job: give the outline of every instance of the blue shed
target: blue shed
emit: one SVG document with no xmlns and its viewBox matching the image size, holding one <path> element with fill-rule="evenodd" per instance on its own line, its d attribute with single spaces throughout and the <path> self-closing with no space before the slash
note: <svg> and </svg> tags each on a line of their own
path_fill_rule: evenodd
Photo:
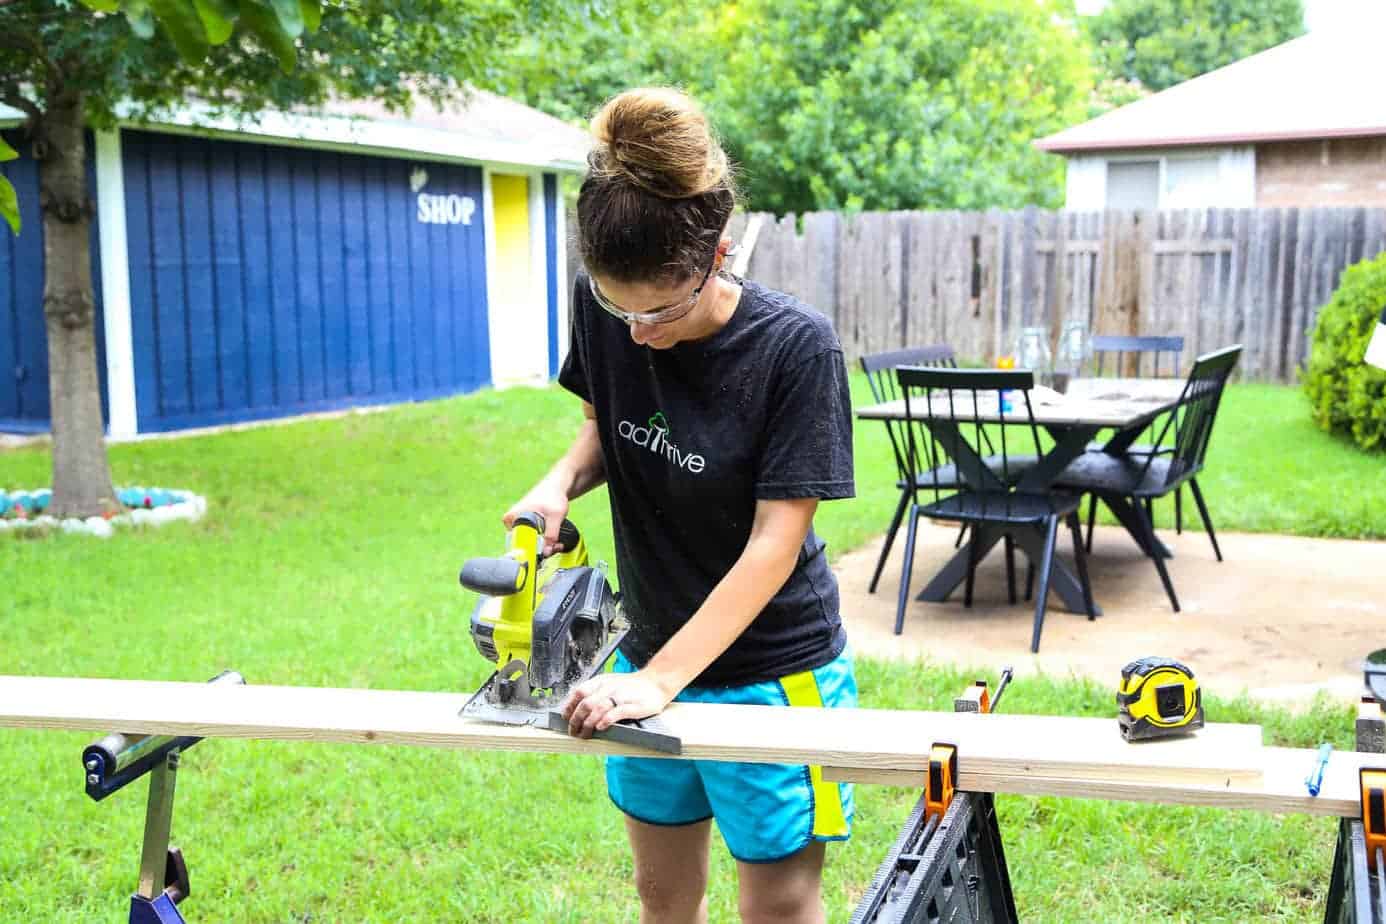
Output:
<svg viewBox="0 0 1386 924">
<path fill-rule="evenodd" d="M 476 91 L 466 102 L 438 110 L 423 101 L 407 119 L 369 103 L 343 103 L 316 113 L 268 113 L 253 121 L 233 121 L 191 108 L 154 123 L 126 125 L 94 136 L 91 175 L 99 212 L 92 238 L 99 301 L 98 344 L 109 434 L 120 437 L 367 405 L 427 399 L 494 386 L 546 381 L 554 374 L 566 334 L 565 237 L 558 177 L 584 168 L 586 137 L 580 130 L 509 100 Z M 19 191 L 25 222 L 23 233 L 0 244 L 0 430 L 39 432 L 48 426 L 47 365 L 41 301 L 43 253 L 35 164 L 24 158 L 1 167 Z M 17 122 L 18 114 L 0 108 L 0 127 Z"/>
<path fill-rule="evenodd" d="M 37 164 L 24 156 L 20 160 L 0 165 L 0 172 L 9 177 L 17 192 L 24 234 L 16 237 L 0 224 L 0 431 L 28 433 L 47 431 L 49 418 L 48 362 L 45 319 L 42 308 L 42 274 L 19 268 L 42 266 L 44 258 L 44 237 L 39 207 Z M 101 300 L 101 280 L 99 270 L 100 234 L 94 223 L 92 233 L 92 275 L 97 302 L 96 341 L 98 363 L 104 366 L 106 359 Z M 25 144 L 17 131 L 0 131 L 0 135 L 14 148 L 25 152 Z M 107 412 L 107 391 L 104 375 L 100 381 L 103 413 Z M 88 157 L 88 183 L 94 183 L 94 158 Z"/>
</svg>

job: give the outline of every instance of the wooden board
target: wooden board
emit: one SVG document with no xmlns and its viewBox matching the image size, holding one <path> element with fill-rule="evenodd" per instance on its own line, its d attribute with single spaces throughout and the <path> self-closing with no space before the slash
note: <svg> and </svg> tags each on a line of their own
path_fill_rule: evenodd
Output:
<svg viewBox="0 0 1386 924">
<path fill-rule="evenodd" d="M 1383 754 L 1333 753 L 1318 797 L 1309 796 L 1303 783 L 1316 758 L 1313 750 L 1262 747 L 1259 726 L 1216 724 L 1186 738 L 1136 744 L 1121 741 L 1114 719 L 967 714 L 885 710 L 844 710 L 675 704 L 662 717 L 684 739 L 685 758 L 822 764 L 828 779 L 920 787 L 932 743 L 942 741 L 959 747 L 959 788 L 970 790 L 1198 805 L 1350 817 L 1359 814 L 1358 768 L 1386 765 Z M 584 741 L 544 730 L 479 723 L 456 716 L 467 696 L 449 693 L 0 676 L 0 727 L 124 732 L 588 754 L 649 753 L 601 741 Z"/>
<path fill-rule="evenodd" d="M 865 771 L 923 771 L 933 742 L 945 741 L 959 746 L 961 772 L 1005 779 L 1029 776 L 1064 781 L 1099 781 L 1139 786 L 1155 783 L 1210 786 L 1253 785 L 1262 778 L 1261 735 L 1258 725 L 1209 726 L 1195 739 L 1132 745 L 1120 739 L 1115 719 L 935 713 L 918 711 L 858 710 L 673 704 L 662 717 L 683 740 L 686 758 L 769 763 L 809 763 Z M 0 727 L 162 734 L 576 753 L 647 753 L 601 741 L 585 741 L 540 729 L 494 725 L 458 718 L 464 694 L 115 680 L 0 676 Z"/>
<path fill-rule="evenodd" d="M 1171 783 L 1152 778 L 1146 785 L 1135 786 L 1124 780 L 1074 780 L 1036 774 L 998 774 L 976 771 L 960 757 L 957 789 L 1027 795 L 1044 795 L 1186 805 L 1337 817 L 1359 817 L 1361 808 L 1358 772 L 1361 767 L 1386 768 L 1386 754 L 1334 751 L 1325 770 L 1319 795 L 1311 797 L 1304 782 L 1317 758 L 1317 750 L 1262 747 L 1253 758 L 1263 771 L 1259 780 L 1251 782 L 1229 778 L 1223 785 Z M 825 766 L 824 777 L 830 780 L 921 788 L 922 776 L 916 770 L 871 770 Z"/>
</svg>

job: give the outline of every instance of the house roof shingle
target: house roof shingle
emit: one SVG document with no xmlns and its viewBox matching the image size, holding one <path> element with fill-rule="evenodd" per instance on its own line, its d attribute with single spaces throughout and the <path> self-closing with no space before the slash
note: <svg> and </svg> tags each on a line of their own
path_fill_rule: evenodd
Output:
<svg viewBox="0 0 1386 924">
<path fill-rule="evenodd" d="M 1382 92 L 1381 37 L 1386 34 L 1386 17 L 1366 16 L 1352 28 L 1320 29 L 1034 142 L 1042 150 L 1065 154 L 1098 150 L 1241 143 L 1262 141 L 1386 135 L 1386 93 Z"/>
</svg>

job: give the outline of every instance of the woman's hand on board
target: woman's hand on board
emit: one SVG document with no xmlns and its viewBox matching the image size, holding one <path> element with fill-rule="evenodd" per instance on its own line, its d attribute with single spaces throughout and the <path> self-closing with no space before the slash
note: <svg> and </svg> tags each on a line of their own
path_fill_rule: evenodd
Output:
<svg viewBox="0 0 1386 924">
<path fill-rule="evenodd" d="M 632 673 L 605 673 L 592 678 L 573 690 L 563 704 L 562 714 L 569 724 L 569 732 L 576 737 L 590 738 L 594 732 L 605 730 L 618 721 L 645 718 L 661 712 L 674 698 L 657 681 L 642 670 Z"/>
</svg>

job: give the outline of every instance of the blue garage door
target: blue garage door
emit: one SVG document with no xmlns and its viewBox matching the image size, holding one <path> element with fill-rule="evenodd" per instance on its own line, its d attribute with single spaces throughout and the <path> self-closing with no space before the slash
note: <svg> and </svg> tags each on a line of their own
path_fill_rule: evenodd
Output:
<svg viewBox="0 0 1386 924">
<path fill-rule="evenodd" d="M 137 400 L 140 431 L 155 431 L 453 394 L 482 387 L 490 377 L 480 168 L 126 131 L 124 149 Z"/>
<path fill-rule="evenodd" d="M 50 414 L 46 328 L 42 304 L 44 277 L 44 235 L 38 201 L 38 164 L 28 156 L 29 146 L 17 132 L 4 132 L 5 140 L 22 155 L 19 159 L 0 165 L 0 171 L 16 188 L 22 221 L 21 235 L 16 236 L 0 221 L 0 432 L 41 432 L 49 430 Z M 101 385 L 103 416 L 106 412 L 106 380 L 103 319 L 100 308 L 99 239 L 94 221 L 92 227 L 92 272 L 97 304 L 96 326 L 98 374 Z M 92 138 L 88 137 L 88 184 L 94 195 L 94 160 L 91 155 Z"/>
</svg>

